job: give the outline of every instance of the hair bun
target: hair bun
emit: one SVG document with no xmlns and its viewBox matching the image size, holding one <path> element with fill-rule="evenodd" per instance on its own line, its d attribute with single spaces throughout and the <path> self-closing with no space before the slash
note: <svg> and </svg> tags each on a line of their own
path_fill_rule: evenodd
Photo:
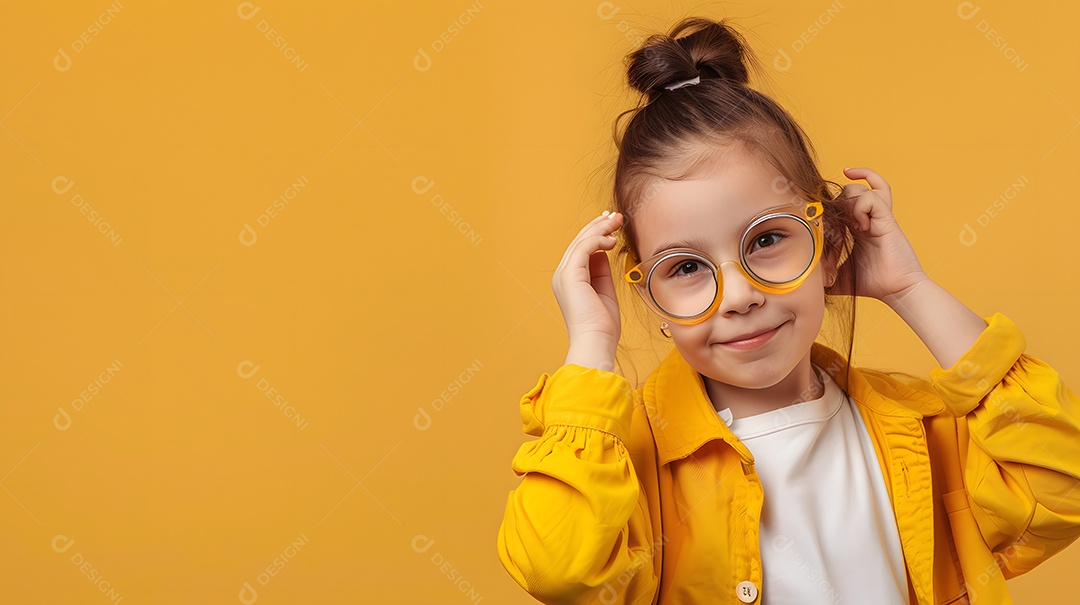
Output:
<svg viewBox="0 0 1080 605">
<path fill-rule="evenodd" d="M 741 85 L 749 85 L 748 65 L 755 61 L 742 35 L 727 24 L 725 20 L 715 21 L 699 17 L 691 17 L 678 22 L 667 35 L 655 34 L 648 37 L 640 48 L 629 54 L 626 60 L 628 67 L 627 75 L 630 86 L 651 98 L 667 91 L 665 87 L 698 77 L 703 81 L 707 79 L 720 79 Z"/>
</svg>

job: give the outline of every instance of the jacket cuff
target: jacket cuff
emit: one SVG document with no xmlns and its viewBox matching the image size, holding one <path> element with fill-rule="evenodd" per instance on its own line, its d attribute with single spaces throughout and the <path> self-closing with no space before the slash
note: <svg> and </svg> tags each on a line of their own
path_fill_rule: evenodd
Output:
<svg viewBox="0 0 1080 605">
<path fill-rule="evenodd" d="M 950 412 L 956 416 L 964 416 L 977 407 L 983 398 L 997 386 L 1018 360 L 1026 348 L 1026 340 L 1017 325 L 1000 312 L 984 318 L 988 325 L 972 346 L 948 370 L 939 366 L 930 372 L 930 381 Z"/>
<path fill-rule="evenodd" d="M 558 424 L 592 428 L 611 433 L 625 442 L 629 439 L 633 407 L 632 387 L 628 380 L 617 373 L 573 364 L 565 364 L 551 375 L 544 373 L 533 388 L 520 398 L 520 409 L 524 433 L 540 436 L 546 426 Z"/>
</svg>

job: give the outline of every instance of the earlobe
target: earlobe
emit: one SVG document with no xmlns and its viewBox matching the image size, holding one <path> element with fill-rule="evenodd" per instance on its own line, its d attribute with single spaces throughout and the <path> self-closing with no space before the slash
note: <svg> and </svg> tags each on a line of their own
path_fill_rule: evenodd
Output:
<svg viewBox="0 0 1080 605">
<path fill-rule="evenodd" d="M 824 284 L 826 288 L 832 287 L 838 278 L 839 270 L 833 262 L 825 262 L 823 267 L 825 275 Z"/>
<path fill-rule="evenodd" d="M 824 283 L 825 287 L 830 287 L 836 282 L 839 273 L 839 269 L 835 261 L 835 256 L 831 250 L 826 250 L 821 261 L 822 268 L 824 272 Z"/>
</svg>

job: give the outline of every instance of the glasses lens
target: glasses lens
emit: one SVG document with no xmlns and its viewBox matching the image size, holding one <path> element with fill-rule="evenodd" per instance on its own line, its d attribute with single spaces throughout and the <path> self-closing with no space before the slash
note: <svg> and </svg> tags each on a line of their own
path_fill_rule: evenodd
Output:
<svg viewBox="0 0 1080 605">
<path fill-rule="evenodd" d="M 781 285 L 799 278 L 809 267 L 813 260 L 815 245 L 812 233 L 802 221 L 790 216 L 780 216 L 765 220 L 755 225 L 747 232 L 743 242 L 743 253 L 747 269 L 760 280 Z"/>
<path fill-rule="evenodd" d="M 661 259 L 653 268 L 649 281 L 649 292 L 656 304 L 668 314 L 678 317 L 693 317 L 703 312 L 711 306 L 717 294 L 717 282 L 715 274 L 708 262 L 696 255 L 681 253 L 676 253 Z"/>
</svg>

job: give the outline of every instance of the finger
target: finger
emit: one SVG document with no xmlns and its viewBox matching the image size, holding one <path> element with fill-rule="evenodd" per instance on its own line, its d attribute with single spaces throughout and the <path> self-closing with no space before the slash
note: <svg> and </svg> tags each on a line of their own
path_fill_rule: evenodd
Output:
<svg viewBox="0 0 1080 605">
<path fill-rule="evenodd" d="M 624 216 L 620 213 L 597 216 L 582 228 L 568 246 L 556 270 L 562 269 L 569 261 L 575 248 L 584 239 L 598 234 L 602 235 L 606 235 L 618 229 L 622 224 Z"/>
<path fill-rule="evenodd" d="M 598 235 L 609 235 L 623 225 L 623 216 L 620 212 L 598 216 L 584 226 L 583 226 L 568 248 L 572 247 L 583 240 Z"/>
<path fill-rule="evenodd" d="M 885 192 L 891 192 L 890 187 L 883 177 L 871 169 L 866 167 L 856 167 L 852 168 L 845 168 L 844 172 L 849 178 L 860 179 L 865 179 L 870 185 L 872 189 Z"/>
<path fill-rule="evenodd" d="M 606 254 L 598 254 L 614 247 L 615 243 L 614 239 L 604 235 L 597 234 L 589 238 L 578 241 L 568 251 L 566 266 L 562 271 L 563 279 L 569 282 L 590 281 L 591 262 L 593 256 L 602 256 L 606 259 Z"/>
<path fill-rule="evenodd" d="M 844 186 L 841 191 L 840 198 L 854 198 L 863 192 L 871 189 L 861 183 L 851 183 Z"/>
<path fill-rule="evenodd" d="M 853 204 L 851 211 L 856 220 L 857 220 L 861 230 L 866 231 L 870 229 L 872 220 L 886 217 L 890 214 L 890 210 L 886 202 L 877 195 L 862 195 Z"/>
<path fill-rule="evenodd" d="M 883 209 L 879 207 L 877 215 L 880 216 L 885 213 L 891 213 L 892 204 L 891 195 L 891 189 L 887 182 L 877 172 L 865 167 L 859 167 L 855 168 L 848 168 L 844 172 L 853 178 L 864 178 L 871 186 L 871 190 L 872 196 L 880 199 L 883 205 Z"/>
</svg>

